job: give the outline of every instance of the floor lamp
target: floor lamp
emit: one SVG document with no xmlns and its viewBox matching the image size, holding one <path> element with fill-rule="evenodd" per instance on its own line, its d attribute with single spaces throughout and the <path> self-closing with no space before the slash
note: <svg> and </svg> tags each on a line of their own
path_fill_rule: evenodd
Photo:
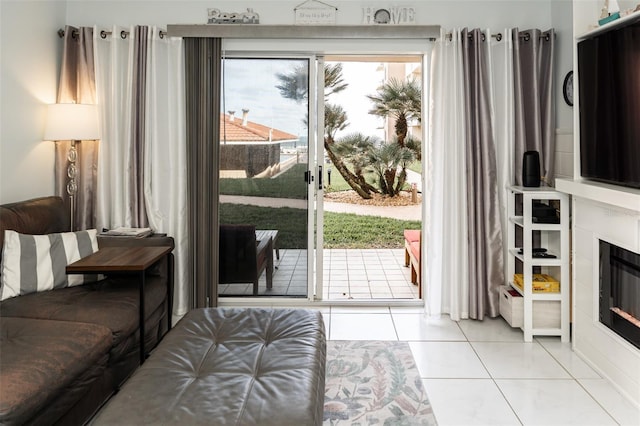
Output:
<svg viewBox="0 0 640 426">
<path fill-rule="evenodd" d="M 67 157 L 68 161 L 67 172 L 68 179 L 66 188 L 70 201 L 70 209 L 71 231 L 75 230 L 75 200 L 78 187 L 78 166 L 77 143 L 83 140 L 95 140 L 100 139 L 100 129 L 98 123 L 98 115 L 96 106 L 87 104 L 64 104 L 53 104 L 48 106 L 47 119 L 44 140 L 58 141 L 71 140 L 71 145 Z"/>
</svg>

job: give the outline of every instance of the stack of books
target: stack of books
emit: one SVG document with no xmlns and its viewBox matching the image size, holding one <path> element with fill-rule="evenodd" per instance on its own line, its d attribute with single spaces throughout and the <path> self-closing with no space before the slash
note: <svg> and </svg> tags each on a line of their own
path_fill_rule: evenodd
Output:
<svg viewBox="0 0 640 426">
<path fill-rule="evenodd" d="M 144 228 L 122 227 L 118 227 L 110 230 L 104 230 L 100 235 L 107 236 L 113 236 L 132 237 L 141 238 L 146 237 L 153 234 L 152 228 Z"/>
</svg>

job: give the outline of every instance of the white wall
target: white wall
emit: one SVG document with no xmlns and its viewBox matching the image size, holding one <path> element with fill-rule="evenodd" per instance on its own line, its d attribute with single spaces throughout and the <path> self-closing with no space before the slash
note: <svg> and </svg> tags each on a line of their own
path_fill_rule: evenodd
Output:
<svg viewBox="0 0 640 426">
<path fill-rule="evenodd" d="M 55 100 L 62 42 L 54 33 L 65 24 L 109 27 L 115 24 L 122 25 L 136 24 L 165 26 L 174 23 L 206 23 L 207 8 L 216 7 L 224 11 L 240 11 L 249 6 L 260 14 L 262 24 L 290 24 L 294 23 L 293 10 L 302 0 L 273 1 L 261 0 L 246 1 L 174 0 L 142 0 L 134 1 L 98 0 L 0 0 L 1 23 L 1 58 L 0 71 L 2 76 L 0 122 L 0 203 L 53 194 L 53 143 L 41 142 L 44 120 L 44 105 Z M 338 8 L 337 24 L 361 24 L 363 6 L 387 7 L 394 5 L 410 5 L 416 9 L 416 24 L 439 24 L 446 28 L 458 27 L 489 28 L 495 33 L 509 27 L 546 29 L 554 26 L 563 28 L 558 36 L 558 40 L 568 37 L 562 24 L 571 20 L 566 4 L 570 0 L 472 0 L 378 1 L 329 1 Z M 571 52 L 562 47 L 561 57 L 571 56 Z M 562 101 L 561 91 L 559 95 L 558 104 Z"/>
<path fill-rule="evenodd" d="M 27 1 L 1 0 L 0 6 L 0 204 L 40 196 L 52 195 L 54 191 L 53 174 L 53 143 L 42 141 L 45 116 L 45 104 L 55 102 L 61 44 L 56 32 L 65 23 L 66 1 Z"/>
</svg>

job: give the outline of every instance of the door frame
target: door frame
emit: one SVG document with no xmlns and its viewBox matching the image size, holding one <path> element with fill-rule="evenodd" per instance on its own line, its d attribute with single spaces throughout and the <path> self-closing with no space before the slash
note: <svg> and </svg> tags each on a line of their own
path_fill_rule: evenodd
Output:
<svg viewBox="0 0 640 426">
<path fill-rule="evenodd" d="M 291 26 L 273 26 L 274 33 L 265 39 L 256 39 L 250 36 L 225 35 L 233 38 L 223 38 L 223 57 L 278 58 L 309 59 L 309 85 L 314 80 L 316 87 L 315 106 L 309 105 L 309 170 L 313 180 L 309 186 L 308 231 L 307 276 L 308 289 L 306 298 L 278 297 L 232 297 L 218 298 L 218 306 L 265 306 L 265 300 L 269 306 L 294 306 L 353 305 L 353 301 L 332 301 L 323 299 L 323 236 L 316 224 L 324 225 L 322 212 L 323 202 L 322 196 L 324 192 L 321 187 L 324 156 L 324 101 L 324 95 L 319 95 L 318 86 L 324 88 L 324 74 L 317 72 L 319 65 L 313 66 L 314 61 L 324 64 L 324 55 L 389 55 L 398 54 L 397 44 L 405 45 L 406 49 L 401 54 L 422 56 L 423 105 L 428 105 L 428 94 L 430 89 L 428 77 L 424 72 L 429 65 L 429 55 L 433 47 L 433 43 L 440 34 L 440 26 L 425 26 L 421 34 L 413 33 L 411 37 L 402 31 L 398 32 L 390 29 L 390 35 L 379 37 L 371 35 L 361 37 L 349 37 L 345 40 L 330 36 L 332 25 L 324 29 L 321 35 L 311 34 L 308 38 L 303 34 L 292 35 L 287 29 Z M 362 300 L 354 302 L 370 306 L 423 306 L 426 302 L 425 285 L 420 300 Z M 176 25 L 174 31 L 177 36 L 193 36 L 202 31 L 216 31 L 205 26 L 193 25 Z M 425 179 L 429 140 L 427 126 L 423 126 L 423 175 Z M 425 232 L 427 213 L 427 203 L 423 198 L 422 209 L 423 224 L 421 232 Z M 422 276 L 426 276 L 427 262 L 422 262 Z M 427 111 L 423 109 L 423 122 L 428 123 Z M 312 69 L 316 77 L 311 81 Z M 199 36 L 211 37 L 216 36 L 208 34 Z M 316 152 L 312 162 L 311 152 Z M 284 28 L 282 35 L 279 31 L 280 27 Z M 310 113 L 314 107 L 316 114 Z M 189 34 L 180 34 L 185 30 Z M 315 122 L 312 128 L 312 117 Z M 314 150 L 310 147 L 314 143 Z"/>
</svg>

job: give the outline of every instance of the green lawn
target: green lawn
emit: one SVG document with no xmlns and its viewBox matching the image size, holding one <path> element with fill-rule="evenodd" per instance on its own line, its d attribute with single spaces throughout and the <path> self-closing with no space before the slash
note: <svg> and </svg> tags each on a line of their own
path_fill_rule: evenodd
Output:
<svg viewBox="0 0 640 426">
<path fill-rule="evenodd" d="M 337 192 L 351 189 L 342 176 L 334 166 L 329 164 L 324 163 L 323 166 L 323 175 L 325 190 L 325 192 Z M 407 168 L 410 170 L 412 170 L 418 173 L 422 173 L 422 164 L 420 161 L 416 161 Z M 331 166 L 332 173 L 331 174 L 331 185 L 329 185 L 328 172 L 328 166 Z M 410 189 L 409 185 L 405 185 L 405 189 Z M 371 176 L 370 174 L 367 178 L 368 181 L 370 181 L 369 177 Z"/>
<path fill-rule="evenodd" d="M 406 221 L 387 218 L 340 213 L 326 212 L 324 218 L 324 248 L 341 248 L 354 249 L 377 248 L 404 248 L 404 238 L 403 233 L 404 229 L 421 229 L 421 221 Z"/>
<path fill-rule="evenodd" d="M 386 218 L 348 214 L 326 212 L 324 218 L 324 248 L 333 248 L 361 249 L 370 248 L 402 248 L 404 244 L 403 229 L 420 229 L 421 221 L 404 221 Z M 288 208 L 272 208 L 223 203 L 220 207 L 220 223 L 234 224 L 243 223 L 255 224 L 257 229 L 279 229 L 278 243 L 281 248 L 307 248 L 306 232 L 307 228 L 307 216 L 304 210 Z"/>
<path fill-rule="evenodd" d="M 307 195 L 307 190 L 308 186 L 304 179 L 304 173 L 308 169 L 308 165 L 304 164 L 297 164 L 292 167 L 275 178 L 222 178 L 219 180 L 220 184 L 220 195 L 237 195 L 280 198 L 301 199 L 305 199 Z"/>
</svg>

